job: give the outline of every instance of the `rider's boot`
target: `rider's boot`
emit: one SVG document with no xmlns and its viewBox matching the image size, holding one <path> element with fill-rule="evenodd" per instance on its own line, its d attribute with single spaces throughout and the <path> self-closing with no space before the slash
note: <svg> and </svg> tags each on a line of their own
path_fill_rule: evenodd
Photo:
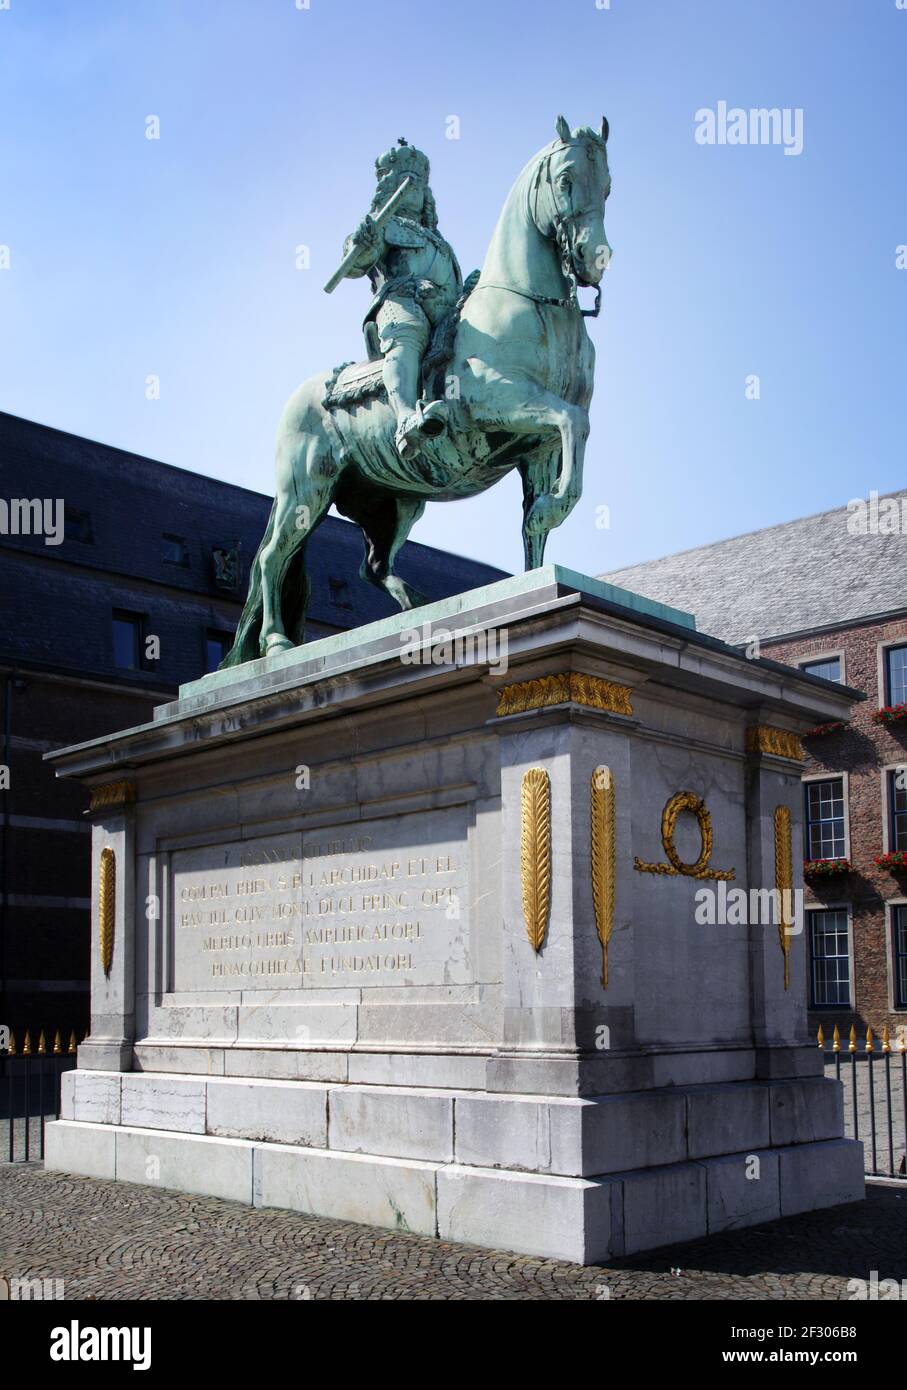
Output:
<svg viewBox="0 0 907 1390">
<path fill-rule="evenodd" d="M 441 401 L 418 401 L 415 410 L 403 412 L 398 418 L 398 423 L 395 435 L 395 445 L 402 458 L 409 459 L 416 455 L 423 440 L 438 437 L 446 429 L 446 403 Z"/>
<path fill-rule="evenodd" d="M 425 402 L 418 397 L 421 358 L 419 341 L 398 333 L 396 340 L 389 346 L 385 354 L 383 373 L 388 400 L 396 416 L 395 446 L 402 459 L 410 459 L 415 456 L 424 440 L 439 435 L 445 429 L 446 403 L 442 401 Z"/>
<path fill-rule="evenodd" d="M 417 410 L 398 413 L 398 421 L 395 434 L 395 446 L 400 457 L 407 460 L 415 456 L 418 451 L 422 438 L 420 417 Z"/>
<path fill-rule="evenodd" d="M 427 401 L 421 400 L 418 407 L 421 419 L 420 430 L 423 437 L 433 438 L 438 436 L 444 432 L 447 422 L 447 402 L 439 400 Z"/>
</svg>

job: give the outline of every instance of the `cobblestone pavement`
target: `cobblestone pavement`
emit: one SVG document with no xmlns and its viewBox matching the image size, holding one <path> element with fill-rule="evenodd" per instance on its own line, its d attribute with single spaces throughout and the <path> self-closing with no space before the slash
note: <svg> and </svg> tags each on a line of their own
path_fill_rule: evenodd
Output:
<svg viewBox="0 0 907 1390">
<path fill-rule="evenodd" d="M 876 1128 L 876 1171 L 886 1176 L 903 1172 L 905 1149 L 905 1090 L 901 1056 L 895 1053 L 890 1059 L 888 1085 L 886 1083 L 884 1056 L 878 1055 L 872 1063 L 872 1092 L 870 1088 L 869 1065 L 865 1056 L 858 1058 L 854 1073 L 851 1056 L 843 1052 L 840 1056 L 840 1077 L 843 1088 L 844 1127 L 847 1137 L 858 1137 L 864 1144 L 866 1172 L 873 1172 L 871 1126 L 871 1113 L 874 1109 Z M 825 1075 L 833 1080 L 836 1075 L 836 1065 L 826 1061 Z M 854 1079 L 856 1079 L 856 1109 L 857 1127 L 854 1126 Z M 891 1108 L 888 1107 L 888 1086 L 891 1093 Z M 889 1112 L 891 1117 L 891 1132 L 889 1136 Z M 893 1150 L 893 1168 L 890 1164 Z"/>
<path fill-rule="evenodd" d="M 65 1299 L 256 1300 L 318 1299 L 521 1300 L 671 1299 L 744 1300 L 847 1300 L 847 1281 L 878 1271 L 879 1278 L 907 1279 L 907 1185 L 871 1188 L 867 1201 L 617 1261 L 605 1267 L 580 1267 L 277 1210 L 254 1210 L 237 1203 L 44 1171 L 39 1164 L 0 1165 L 0 1277 L 63 1279 Z"/>
</svg>

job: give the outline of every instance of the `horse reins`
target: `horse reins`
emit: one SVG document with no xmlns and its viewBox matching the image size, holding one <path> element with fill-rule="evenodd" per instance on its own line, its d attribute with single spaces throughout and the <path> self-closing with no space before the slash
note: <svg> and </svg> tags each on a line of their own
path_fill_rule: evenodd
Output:
<svg viewBox="0 0 907 1390">
<path fill-rule="evenodd" d="M 583 309 L 579 304 L 577 290 L 577 277 L 572 268 L 568 231 L 569 224 L 593 212 L 594 208 L 569 211 L 562 215 L 559 209 L 550 169 L 551 160 L 556 150 L 551 150 L 537 172 L 534 183 L 535 203 L 532 215 L 534 223 L 538 227 L 538 203 L 543 170 L 552 196 L 554 234 L 561 256 L 561 270 L 570 287 L 570 295 L 565 298 L 546 296 L 512 286 L 491 282 L 478 284 L 476 288 L 495 288 L 507 290 L 544 305 L 576 308 L 583 317 L 597 317 L 600 312 L 602 293 L 601 285 L 596 286 L 596 296 L 593 309 Z M 562 142 L 561 148 L 567 148 L 576 142 Z"/>
</svg>

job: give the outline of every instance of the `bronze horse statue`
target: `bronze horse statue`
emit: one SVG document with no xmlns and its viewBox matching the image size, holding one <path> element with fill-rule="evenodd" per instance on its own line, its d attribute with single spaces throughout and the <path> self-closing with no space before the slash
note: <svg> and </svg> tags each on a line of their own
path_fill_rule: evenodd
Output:
<svg viewBox="0 0 907 1390">
<path fill-rule="evenodd" d="M 389 593 L 403 610 L 419 606 L 427 600 L 393 572 L 395 558 L 428 500 L 456 500 L 481 493 L 516 466 L 522 477 L 525 569 L 541 566 L 548 532 L 564 520 L 580 496 L 594 374 L 594 349 L 583 318 L 598 312 L 601 278 L 611 256 L 604 229 L 604 206 L 611 184 L 607 155 L 608 123 L 574 130 L 559 116 L 556 139 L 531 158 L 509 193 L 476 284 L 462 301 L 445 376 L 449 423 L 445 433 L 424 440 L 415 456 L 403 459 L 395 446 L 395 417 L 370 363 L 317 375 L 304 382 L 289 399 L 278 428 L 275 502 L 253 565 L 248 595 L 232 649 L 221 665 L 231 666 L 293 647 L 302 641 L 308 590 L 304 569 L 305 542 L 333 506 L 363 529 L 366 547 L 361 576 Z M 576 286 L 599 286 L 594 311 L 580 308 Z"/>
</svg>

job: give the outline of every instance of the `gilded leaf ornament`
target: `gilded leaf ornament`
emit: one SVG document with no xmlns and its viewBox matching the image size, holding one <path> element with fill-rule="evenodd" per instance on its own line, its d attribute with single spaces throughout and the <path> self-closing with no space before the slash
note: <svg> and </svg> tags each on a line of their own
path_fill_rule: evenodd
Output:
<svg viewBox="0 0 907 1390">
<path fill-rule="evenodd" d="M 543 768 L 530 768 L 523 776 L 521 788 L 521 830 L 520 853 L 523 915 L 529 940 L 536 953 L 540 950 L 546 935 L 550 902 L 551 876 L 551 804 L 549 775 Z"/>
<path fill-rule="evenodd" d="M 597 933 L 602 947 L 602 986 L 607 990 L 609 968 L 608 953 L 609 943 L 613 927 L 615 895 L 615 793 L 613 777 L 608 766 L 598 766 L 593 773 L 591 780 L 591 862 L 593 907 Z"/>
</svg>

